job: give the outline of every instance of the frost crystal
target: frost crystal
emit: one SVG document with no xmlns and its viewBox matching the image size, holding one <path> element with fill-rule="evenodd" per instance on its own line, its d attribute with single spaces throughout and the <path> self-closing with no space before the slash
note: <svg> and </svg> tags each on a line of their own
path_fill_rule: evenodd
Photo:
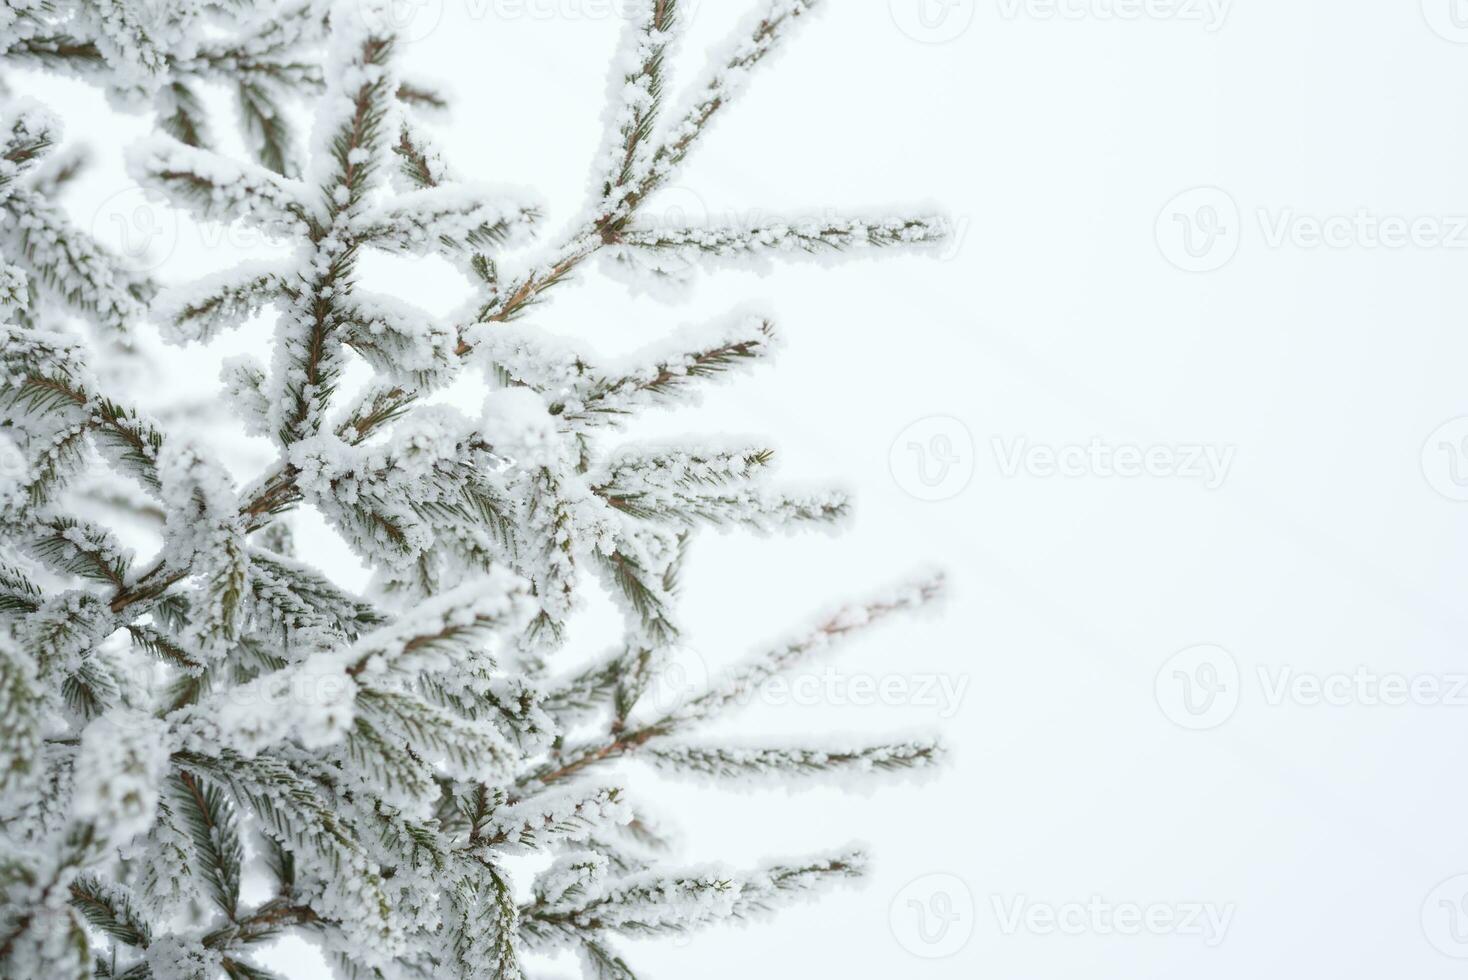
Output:
<svg viewBox="0 0 1468 980">
<path fill-rule="evenodd" d="M 163 722 L 131 709 L 118 708 L 91 722 L 83 732 L 73 775 L 75 790 L 72 801 L 74 817 L 106 829 L 110 839 L 123 844 L 152 826 L 162 778 L 168 767 L 168 726 Z"/>
</svg>

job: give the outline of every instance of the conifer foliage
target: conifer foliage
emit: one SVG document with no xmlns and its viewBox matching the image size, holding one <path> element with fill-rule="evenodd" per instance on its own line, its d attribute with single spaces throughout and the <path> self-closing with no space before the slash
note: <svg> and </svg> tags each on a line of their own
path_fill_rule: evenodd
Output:
<svg viewBox="0 0 1468 980">
<path fill-rule="evenodd" d="M 3 64 L 73 73 L 103 86 L 118 104 L 151 114 L 156 131 L 127 151 L 129 174 L 150 194 L 207 222 L 239 222 L 295 244 L 288 259 L 244 265 L 202 282 L 159 288 L 69 222 L 56 199 L 79 162 L 61 148 L 62 123 L 42 106 L 0 93 L 0 636 L 0 976 L 265 980 L 260 951 L 290 933 L 316 944 L 341 977 L 521 978 L 570 953 L 590 978 L 633 978 L 617 943 L 758 916 L 864 872 L 865 856 L 849 848 L 750 868 L 677 864 L 650 808 L 622 785 L 625 764 L 640 762 L 669 777 L 801 782 L 928 769 L 942 754 L 933 740 L 791 744 L 709 739 L 701 729 L 738 708 L 765 681 L 939 595 L 940 579 L 918 579 L 842 608 L 672 700 L 658 683 L 680 641 L 679 570 L 705 528 L 769 530 L 839 523 L 849 508 L 842 493 L 772 484 L 767 447 L 707 437 L 654 445 L 619 442 L 616 432 L 638 414 L 689 404 L 709 384 L 764 364 L 780 347 L 771 318 L 744 310 L 616 360 L 536 331 L 527 313 L 590 265 L 666 288 L 713 264 L 940 246 L 949 230 L 941 216 L 767 220 L 756 227 L 666 227 L 643 213 L 737 99 L 748 78 L 809 17 L 818 0 L 768 0 L 675 108 L 667 66 L 682 32 L 678 0 L 630 0 L 587 208 L 559 234 L 544 227 L 544 207 L 523 192 L 461 178 L 432 145 L 419 114 L 443 100 L 401 74 L 391 12 L 360 2 L 243 4 L 220 0 L 0 0 Z M 129 402 L 122 372 L 97 369 L 131 355 L 146 334 L 183 346 L 273 321 L 267 359 L 229 358 L 219 390 L 243 431 L 274 441 L 275 464 L 241 484 L 183 419 L 152 419 Z M 455 316 L 439 317 L 367 288 L 358 265 L 368 250 L 442 256 L 461 269 L 476 298 Z M 290 525 L 301 508 L 314 508 L 375 573 L 367 595 L 352 594 L 294 552 Z M 618 602 L 626 625 L 598 659 L 564 662 L 568 624 L 591 588 Z M 203 94 L 212 87 L 230 91 L 249 157 L 219 151 Z M 146 525 L 159 547 L 139 556 L 102 514 Z M 480 385 L 477 416 L 442 395 Z M 370 369 L 367 384 L 344 382 L 356 361 Z M 99 486 L 126 507 L 100 508 Z"/>
</svg>

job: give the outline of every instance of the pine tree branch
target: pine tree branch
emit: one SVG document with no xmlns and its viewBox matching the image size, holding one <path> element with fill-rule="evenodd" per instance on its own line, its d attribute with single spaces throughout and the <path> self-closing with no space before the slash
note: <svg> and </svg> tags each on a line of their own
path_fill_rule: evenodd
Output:
<svg viewBox="0 0 1468 980">
<path fill-rule="evenodd" d="M 0 41 L 21 62 L 50 58 L 152 106 L 160 133 L 133 152 L 133 169 L 151 188 L 211 219 L 242 220 L 295 242 L 293 256 L 155 297 L 152 284 L 126 273 L 49 207 L 59 179 L 35 166 L 54 140 L 37 115 L 0 128 L 0 207 L 24 218 L 26 239 L 0 233 L 0 316 L 5 317 L 3 452 L 19 447 L 24 476 L 0 516 L 20 560 L 0 564 L 0 710 L 7 748 L 0 770 L 7 820 L 38 853 L 0 862 L 0 886 L 29 873 L 21 913 L 0 917 L 1 960 L 19 944 L 51 950 L 28 973 L 145 978 L 154 972 L 266 980 L 249 951 L 292 930 L 335 952 L 333 968 L 350 978 L 441 975 L 522 980 L 524 954 L 576 949 L 591 977 L 631 978 L 610 937 L 666 934 L 755 915 L 861 870 L 860 856 L 841 854 L 745 872 L 662 869 L 666 843 L 624 791 L 585 778 L 621 758 L 725 780 L 894 773 L 930 767 L 940 747 L 922 739 L 830 747 L 690 741 L 691 732 L 770 677 L 868 624 L 931 598 L 923 584 L 849 608 L 671 707 L 645 703 L 677 637 L 677 584 L 695 527 L 737 525 L 765 530 L 844 515 L 840 495 L 766 488 L 770 452 L 757 444 L 642 447 L 609 453 L 608 433 L 648 408 L 683 406 L 707 383 L 765 360 L 775 343 L 765 318 L 742 316 L 609 364 L 543 334 L 506 327 L 600 252 L 621 265 L 831 252 L 936 240 L 937 220 L 773 221 L 752 229 L 651 228 L 637 214 L 815 0 L 775 0 L 669 127 L 664 106 L 680 26 L 677 0 L 634 0 L 612 83 L 611 108 L 586 212 L 537 259 L 501 258 L 533 232 L 539 208 L 521 195 L 463 185 L 405 111 L 444 107 L 435 89 L 396 76 L 391 13 L 380 0 L 345 0 L 327 17 L 317 0 L 209 4 L 208 26 L 188 4 L 147 12 L 122 0 L 89 0 L 81 17 L 43 3 L 20 12 L 27 38 Z M 168 340 L 205 342 L 269 309 L 277 314 L 274 357 L 231 357 L 222 377 L 227 403 L 252 435 L 273 436 L 281 457 L 241 491 L 216 460 L 106 397 L 84 367 L 87 344 L 56 340 L 63 304 L 123 338 L 143 308 L 163 316 Z M 444 256 L 479 291 L 461 314 L 441 319 L 358 287 L 361 249 Z M 90 477 L 69 499 L 147 524 L 163 545 L 139 567 L 107 529 L 53 509 L 94 445 L 160 501 L 109 494 Z M 549 656 L 582 600 L 585 571 L 600 577 L 626 620 L 622 644 L 569 679 L 551 679 Z M 307 565 L 280 517 L 303 503 L 315 508 L 371 569 L 377 605 L 347 593 Z M 237 98 L 253 165 L 214 154 L 202 86 L 224 81 Z M 437 399 L 475 351 L 498 385 L 478 418 Z M 519 906 L 509 856 L 559 852 Z M 319 99 L 310 157 L 297 161 L 294 96 Z M 331 404 L 356 353 L 374 375 L 348 405 Z M 250 908 L 241 897 L 251 861 L 268 870 L 275 895 Z M 164 416 L 190 430 L 214 421 L 191 407 Z M 201 935 L 189 907 L 214 906 Z M 61 913 L 24 919 L 35 900 Z M 138 901 L 111 880 L 138 881 Z"/>
<path fill-rule="evenodd" d="M 926 580 L 838 612 L 824 620 L 802 636 L 753 659 L 728 677 L 715 682 L 711 689 L 673 708 L 656 720 L 611 734 L 606 739 L 570 750 L 563 761 L 552 763 L 517 783 L 511 801 L 531 796 L 554 784 L 558 784 L 593 767 L 634 754 L 655 740 L 683 731 L 727 708 L 763 680 L 789 669 L 809 655 L 856 634 L 896 614 L 920 608 L 941 595 L 942 578 Z"/>
</svg>

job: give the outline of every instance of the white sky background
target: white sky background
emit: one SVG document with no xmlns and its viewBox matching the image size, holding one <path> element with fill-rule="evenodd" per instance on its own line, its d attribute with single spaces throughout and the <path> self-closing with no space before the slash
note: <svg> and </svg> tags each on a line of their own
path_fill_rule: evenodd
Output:
<svg viewBox="0 0 1468 980">
<path fill-rule="evenodd" d="M 1438 883 L 1468 870 L 1463 772 L 1468 705 L 1270 704 L 1260 674 L 1463 674 L 1468 507 L 1434 491 L 1451 477 L 1433 430 L 1468 412 L 1468 229 L 1449 247 L 1368 247 L 1361 231 L 1341 248 L 1269 243 L 1277 221 L 1304 216 L 1432 219 L 1451 235 L 1468 206 L 1468 49 L 1438 35 L 1454 0 L 1365 1 L 1229 2 L 1221 24 L 1205 0 L 1151 0 L 1150 16 L 1106 18 L 1118 0 L 1060 0 L 1078 18 L 1048 17 L 1042 0 L 957 0 L 925 44 L 909 34 L 918 0 L 836 0 L 724 118 L 663 206 L 723 215 L 940 202 L 959 220 L 963 237 L 945 261 L 903 258 L 702 277 L 689 302 L 668 307 L 594 274 L 563 288 L 529 321 L 621 352 L 749 301 L 774 311 L 789 345 L 776 366 L 636 433 L 769 433 L 792 480 L 835 480 L 858 492 L 858 519 L 841 537 L 704 536 L 689 565 L 685 616 L 697 655 L 714 668 L 846 595 L 859 595 L 930 563 L 950 570 L 955 594 L 942 618 L 889 628 L 836 659 L 843 677 L 941 677 L 967 687 L 951 718 L 932 705 L 759 705 L 737 719 L 744 735 L 944 729 L 955 763 L 939 780 L 860 794 L 721 791 L 632 776 L 684 833 L 686 859 L 744 864 L 866 840 L 879 858 L 872 881 L 748 930 L 716 930 L 688 943 L 627 946 L 639 972 L 655 977 L 1156 978 L 1459 976 L 1468 946 L 1453 943 Z M 581 204 L 618 25 L 597 0 L 511 2 L 424 0 L 407 66 L 449 81 L 459 97 L 451 124 L 435 128 L 460 173 L 539 187 L 559 219 Z M 104 238 L 137 216 L 120 168 L 121 145 L 148 125 L 112 113 L 91 89 L 21 77 L 15 88 L 53 104 L 99 156 L 66 204 Z M 1006 475 L 993 443 L 1086 447 L 1094 437 L 1111 446 L 1211 446 L 1234 455 L 1221 488 L 1193 478 Z M 1226 935 L 1115 935 L 1088 913 L 1075 936 L 1000 925 L 1015 900 L 1058 907 L 1099 897 L 1110 905 L 1209 904 L 1232 912 Z M 1174 653 L 1206 643 L 1226 647 L 1240 671 L 1233 717 L 1209 731 L 1185 731 L 1160 706 L 1153 683 Z M 1223 190 L 1209 198 L 1239 252 L 1217 271 L 1188 274 L 1167 261 L 1154 229 L 1175 194 L 1202 185 Z M 250 254 L 156 209 L 158 275 L 180 282 Z M 903 489 L 921 485 L 900 432 L 934 415 L 963 425 L 917 430 L 919 444 L 947 435 L 972 482 L 951 499 L 926 503 Z M 369 286 L 447 311 L 463 286 L 440 264 L 381 261 Z M 270 327 L 260 322 L 207 351 L 178 355 L 161 395 L 209 394 L 223 354 L 265 348 Z M 679 64 L 683 79 L 753 1 L 705 2 Z M 365 576 L 331 533 L 303 519 L 304 554 L 352 586 Z M 923 942 L 909 897 L 936 914 L 937 873 L 960 918 L 937 944 Z M 576 639 L 589 652 L 613 620 L 595 603 Z M 240 442 L 240 477 L 267 460 L 268 446 Z"/>
</svg>

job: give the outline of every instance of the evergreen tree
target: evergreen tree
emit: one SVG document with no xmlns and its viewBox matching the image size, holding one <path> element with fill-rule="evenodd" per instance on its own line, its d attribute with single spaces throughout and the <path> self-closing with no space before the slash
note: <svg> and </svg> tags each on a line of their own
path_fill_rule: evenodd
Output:
<svg viewBox="0 0 1468 980">
<path fill-rule="evenodd" d="M 818 0 L 768 0 L 676 109 L 667 104 L 669 54 L 681 34 L 677 0 L 631 1 L 587 208 L 560 234 L 545 232 L 540 204 L 517 191 L 459 179 L 425 135 L 418 113 L 443 99 L 399 74 L 390 17 L 366 4 L 0 0 L 0 47 L 6 63 L 74 72 L 156 119 L 156 132 L 128 151 L 130 174 L 150 193 L 207 221 L 244 223 L 295 243 L 289 259 L 245 265 L 184 288 L 160 289 L 68 222 L 54 199 L 77 168 L 51 112 L 7 95 L 0 109 L 0 464 L 11 459 L 0 488 L 0 975 L 17 978 L 266 979 L 251 951 L 289 931 L 308 937 L 345 977 L 522 978 L 549 954 L 574 950 L 590 978 L 632 978 L 616 937 L 670 935 L 761 913 L 864 872 L 864 855 L 849 849 L 746 869 L 673 866 L 652 814 L 619 783 L 620 762 L 637 759 L 670 776 L 802 782 L 928 769 L 942 754 L 933 740 L 808 745 L 710 740 L 699 732 L 771 678 L 937 596 L 942 581 L 924 578 L 842 607 L 671 704 L 650 694 L 679 642 L 678 572 L 700 530 L 714 526 L 769 530 L 840 522 L 849 505 L 841 493 L 783 488 L 768 479 L 774 455 L 764 446 L 706 438 L 650 446 L 619 443 L 615 433 L 635 415 L 690 403 L 710 383 L 755 368 L 779 348 L 768 317 L 742 312 L 615 361 L 529 328 L 527 313 L 591 261 L 643 282 L 682 281 L 707 264 L 938 246 L 949 232 L 941 216 L 769 220 L 757 227 L 661 227 L 645 221 L 645 203 L 667 185 L 763 60 L 782 47 Z M 138 338 L 155 328 L 172 344 L 203 344 L 267 311 L 276 321 L 270 360 L 230 359 L 219 389 L 239 425 L 274 442 L 279 457 L 259 478 L 239 486 L 186 419 L 150 418 L 127 402 L 123 372 L 96 373 L 93 363 L 140 355 Z M 363 287 L 357 261 L 368 250 L 444 256 L 464 272 L 475 300 L 443 319 Z M 316 509 L 375 573 L 367 596 L 353 595 L 293 553 L 291 511 Z M 566 626 L 592 584 L 620 602 L 626 628 L 590 665 L 562 662 Z M 232 159 L 215 150 L 201 88 L 228 86 L 254 159 Z M 160 547 L 142 559 L 121 545 L 107 514 L 149 527 Z M 437 397 L 468 374 L 487 390 L 476 418 Z M 308 138 L 294 130 L 288 93 L 313 115 Z M 359 358 L 373 380 L 350 391 L 343 374 Z M 247 897 L 246 878 L 269 881 L 262 897 Z"/>
</svg>

